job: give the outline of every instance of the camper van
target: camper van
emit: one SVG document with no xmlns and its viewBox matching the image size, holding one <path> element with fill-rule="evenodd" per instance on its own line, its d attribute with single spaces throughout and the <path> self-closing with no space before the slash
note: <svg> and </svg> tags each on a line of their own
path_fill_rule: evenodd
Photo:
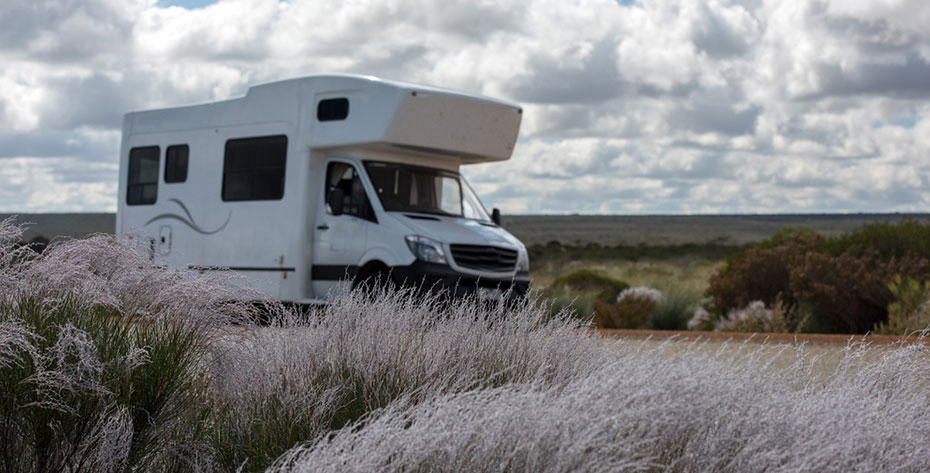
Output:
<svg viewBox="0 0 930 473">
<path fill-rule="evenodd" d="M 462 166 L 510 159 L 516 140 L 523 110 L 514 104 L 455 91 L 353 75 L 319 75 L 252 86 L 245 96 L 213 103 L 127 113 L 123 120 L 116 234 L 142 241 L 155 260 L 201 272 L 232 271 L 242 274 L 247 284 L 283 301 L 303 304 L 325 302 L 338 289 L 378 280 L 457 295 L 475 294 L 480 298 L 525 295 L 529 286 L 529 262 L 525 245 L 501 227 L 498 209 L 489 213 L 459 171 Z"/>
</svg>

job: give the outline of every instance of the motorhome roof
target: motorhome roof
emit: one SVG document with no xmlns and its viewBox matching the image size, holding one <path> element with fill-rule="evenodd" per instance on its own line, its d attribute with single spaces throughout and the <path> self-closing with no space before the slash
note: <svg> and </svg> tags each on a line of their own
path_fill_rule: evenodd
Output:
<svg viewBox="0 0 930 473">
<path fill-rule="evenodd" d="M 371 85 L 378 84 L 403 90 L 432 92 L 481 100 L 515 108 L 522 112 L 522 108 L 518 104 L 481 95 L 473 94 L 461 91 L 428 85 L 383 79 L 374 76 L 358 74 L 317 74 L 265 82 L 254 84 L 247 89 L 245 94 L 232 96 L 219 100 L 191 103 L 153 109 L 135 110 L 130 111 L 126 115 L 164 110 L 222 103 L 242 99 L 259 91 L 286 88 L 297 83 L 318 81 L 325 82 L 342 83 L 344 87 L 363 86 L 367 83 Z"/>
<path fill-rule="evenodd" d="M 124 132 L 133 135 L 176 133 L 223 127 L 255 127 L 261 123 L 290 123 L 294 130 L 293 141 L 294 145 L 320 149 L 347 147 L 424 152 L 442 159 L 452 159 L 464 164 L 510 159 L 518 134 L 523 109 L 513 103 L 442 88 L 379 79 L 371 76 L 340 74 L 328 74 L 289 79 L 251 86 L 244 96 L 217 102 L 127 113 L 124 122 Z M 334 101 L 344 101 L 344 116 L 321 118 L 319 107 Z"/>
<path fill-rule="evenodd" d="M 439 93 L 450 95 L 454 95 L 496 103 L 502 105 L 520 109 L 521 107 L 514 103 L 489 97 L 441 87 L 384 79 L 370 75 L 354 74 L 318 74 L 254 84 L 246 91 L 246 96 L 255 90 L 267 87 L 272 88 L 279 87 L 284 84 L 295 82 L 312 81 L 323 81 L 344 82 L 348 85 L 362 86 L 366 83 L 379 84 L 409 91 L 419 91 Z"/>
</svg>

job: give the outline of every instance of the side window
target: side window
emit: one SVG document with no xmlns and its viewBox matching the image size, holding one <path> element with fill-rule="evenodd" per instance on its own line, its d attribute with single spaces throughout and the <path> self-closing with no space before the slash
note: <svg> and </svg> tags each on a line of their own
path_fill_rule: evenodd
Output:
<svg viewBox="0 0 930 473">
<path fill-rule="evenodd" d="M 159 160 L 160 148 L 156 146 L 131 148 L 129 155 L 129 161 L 127 195 L 127 205 L 150 205 L 156 203 L 159 169 Z"/>
<path fill-rule="evenodd" d="M 337 189 L 341 190 L 343 197 L 342 214 L 356 216 L 377 223 L 377 219 L 371 206 L 360 177 L 355 167 L 347 163 L 331 162 L 327 167 L 326 206 L 327 214 L 334 214 L 329 205 L 332 192 Z"/>
<path fill-rule="evenodd" d="M 187 177 L 189 147 L 186 145 L 177 145 L 169 146 L 166 150 L 166 157 L 165 174 L 164 179 L 166 183 L 176 183 L 185 182 Z"/>
<path fill-rule="evenodd" d="M 347 118 L 349 111 L 349 102 L 347 98 L 322 99 L 318 104 L 317 113 L 317 117 L 319 121 L 330 121 L 343 120 Z"/>
<path fill-rule="evenodd" d="M 239 139 L 231 139 L 226 142 L 223 173 L 222 201 L 277 200 L 283 198 L 284 192 L 287 140 L 285 135 Z"/>
</svg>

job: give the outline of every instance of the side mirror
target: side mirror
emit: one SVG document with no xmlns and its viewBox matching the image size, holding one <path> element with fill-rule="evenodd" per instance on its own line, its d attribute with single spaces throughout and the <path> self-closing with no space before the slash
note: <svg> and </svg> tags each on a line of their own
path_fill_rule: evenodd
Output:
<svg viewBox="0 0 930 473">
<path fill-rule="evenodd" d="M 345 196 L 344 191 L 340 188 L 337 187 L 330 190 L 328 194 L 327 204 L 328 204 L 333 215 L 337 216 L 343 214 L 343 205 Z"/>
<path fill-rule="evenodd" d="M 499 209 L 495 207 L 496 208 L 493 208 L 491 217 L 493 222 L 499 226 L 501 225 L 501 214 Z"/>
</svg>

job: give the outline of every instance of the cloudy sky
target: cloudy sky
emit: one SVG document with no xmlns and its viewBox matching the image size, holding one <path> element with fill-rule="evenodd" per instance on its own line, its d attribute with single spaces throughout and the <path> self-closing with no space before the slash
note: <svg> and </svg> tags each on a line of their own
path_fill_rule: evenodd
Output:
<svg viewBox="0 0 930 473">
<path fill-rule="evenodd" d="M 486 203 L 510 213 L 741 213 L 930 211 L 930 1 L 914 0 L 217 0 L 3 0 L 0 20 L 0 212 L 115 211 L 121 117 L 126 111 L 223 99 L 243 94 L 250 84 L 322 72 L 352 72 L 454 88 L 518 102 L 526 108 L 519 141 L 511 161 L 463 169 Z"/>
</svg>

